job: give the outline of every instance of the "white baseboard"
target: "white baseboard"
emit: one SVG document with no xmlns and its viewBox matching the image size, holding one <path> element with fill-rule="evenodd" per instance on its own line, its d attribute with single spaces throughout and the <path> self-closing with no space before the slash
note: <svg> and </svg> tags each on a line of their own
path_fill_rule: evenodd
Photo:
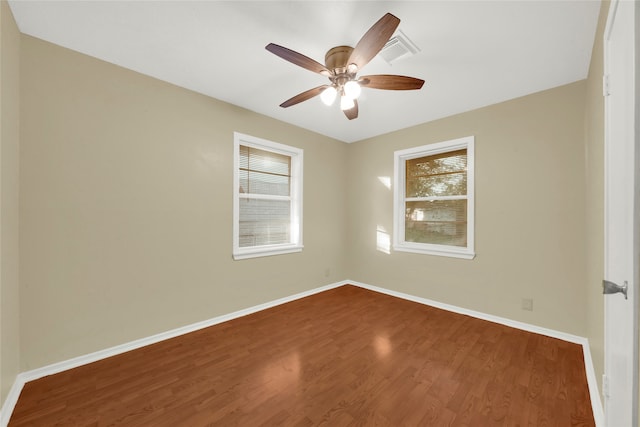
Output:
<svg viewBox="0 0 640 427">
<path fill-rule="evenodd" d="M 587 379 L 594 418 L 595 419 L 596 427 L 604 427 L 605 425 L 604 411 L 597 383 L 597 379 L 589 345 L 587 338 L 584 338 L 583 349 Z"/>
<path fill-rule="evenodd" d="M 25 383 L 22 373 L 17 375 L 15 380 L 5 400 L 0 413 L 0 427 L 6 427 L 8 424 L 23 387 L 24 387 Z"/>
<path fill-rule="evenodd" d="M 3 405 L 0 415 L 0 427 L 6 427 L 17 402 L 21 391 L 25 383 L 113 356 L 231 320 L 331 289 L 350 284 L 366 289 L 441 309 L 547 336 L 582 345 L 588 383 L 596 426 L 600 427 L 604 426 L 604 417 L 589 345 L 586 338 L 525 323 L 459 307 L 399 292 L 350 280 L 344 280 L 255 306 L 175 329 L 67 360 L 24 372 L 18 375 Z"/>
</svg>

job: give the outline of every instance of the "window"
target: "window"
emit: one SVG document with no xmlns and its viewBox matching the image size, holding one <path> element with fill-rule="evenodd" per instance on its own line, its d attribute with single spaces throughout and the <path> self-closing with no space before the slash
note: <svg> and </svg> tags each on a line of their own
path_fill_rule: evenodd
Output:
<svg viewBox="0 0 640 427">
<path fill-rule="evenodd" d="M 234 132 L 234 199 L 233 256 L 236 260 L 241 259 L 302 251 L 302 175 L 303 151 L 300 149 Z"/>
<path fill-rule="evenodd" d="M 474 249 L 474 136 L 394 152 L 395 167 L 394 208 L 394 250 L 470 259 L 475 256 Z"/>
</svg>

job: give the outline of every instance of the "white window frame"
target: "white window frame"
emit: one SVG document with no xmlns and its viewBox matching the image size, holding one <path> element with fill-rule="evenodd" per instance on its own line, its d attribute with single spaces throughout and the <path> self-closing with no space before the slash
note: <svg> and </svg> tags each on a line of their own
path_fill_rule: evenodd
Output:
<svg viewBox="0 0 640 427">
<path fill-rule="evenodd" d="M 277 255 L 303 251 L 302 231 L 302 211 L 303 165 L 303 150 L 298 148 L 236 132 L 234 132 L 234 168 L 233 191 L 233 256 L 234 260 Z M 266 245 L 247 247 L 239 247 L 239 204 L 240 198 L 250 198 L 264 198 L 290 200 L 290 216 L 291 220 L 290 227 L 290 233 L 291 239 L 289 243 L 272 245 Z M 276 196 L 248 195 L 239 191 L 240 183 L 239 173 L 240 163 L 240 145 L 285 155 L 291 158 L 290 196 Z"/>
<path fill-rule="evenodd" d="M 395 175 L 394 198 L 394 222 L 393 247 L 395 251 L 408 252 L 432 255 L 468 259 L 475 258 L 474 239 L 474 145 L 475 140 L 474 136 L 470 136 L 394 152 L 394 171 Z M 462 247 L 446 245 L 409 242 L 405 241 L 405 203 L 413 199 L 406 199 L 406 161 L 417 158 L 455 151 L 462 149 L 467 149 L 467 196 L 446 196 L 432 199 L 456 199 L 467 198 L 467 247 Z"/>
</svg>

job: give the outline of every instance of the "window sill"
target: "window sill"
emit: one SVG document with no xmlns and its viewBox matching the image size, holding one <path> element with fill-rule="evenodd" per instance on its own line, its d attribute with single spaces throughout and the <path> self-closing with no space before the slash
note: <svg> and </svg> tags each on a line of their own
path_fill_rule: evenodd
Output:
<svg viewBox="0 0 640 427">
<path fill-rule="evenodd" d="M 450 246 L 415 245 L 405 244 L 404 245 L 396 244 L 392 247 L 396 251 L 422 254 L 440 256 L 464 259 L 474 259 L 475 255 L 475 252 L 466 248 L 461 248 Z"/>
<path fill-rule="evenodd" d="M 234 260 L 238 260 L 261 257 L 280 255 L 284 254 L 300 252 L 302 251 L 303 247 L 302 245 L 284 245 L 282 246 L 268 246 L 256 248 L 250 248 L 239 250 L 238 249 L 234 250 L 233 257 Z"/>
</svg>

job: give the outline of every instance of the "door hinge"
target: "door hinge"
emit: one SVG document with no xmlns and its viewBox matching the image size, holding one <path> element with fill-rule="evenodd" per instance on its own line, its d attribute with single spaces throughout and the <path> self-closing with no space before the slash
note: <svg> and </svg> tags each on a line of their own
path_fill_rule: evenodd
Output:
<svg viewBox="0 0 640 427">
<path fill-rule="evenodd" d="M 602 82 L 603 92 L 603 96 L 606 97 L 610 95 L 610 82 L 609 75 L 604 73 Z"/>
<path fill-rule="evenodd" d="M 609 379 L 607 375 L 603 373 L 602 380 L 602 393 L 605 398 L 609 398 L 610 396 L 610 390 Z"/>
</svg>

